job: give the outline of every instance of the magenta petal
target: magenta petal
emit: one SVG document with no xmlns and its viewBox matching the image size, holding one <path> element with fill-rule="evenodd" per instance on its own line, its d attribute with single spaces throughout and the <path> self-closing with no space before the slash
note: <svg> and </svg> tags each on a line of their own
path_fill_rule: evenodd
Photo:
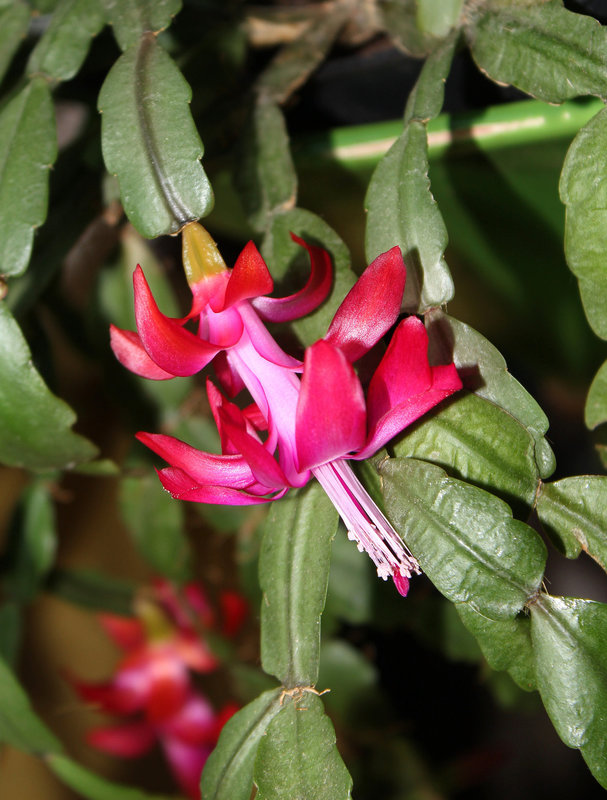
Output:
<svg viewBox="0 0 607 800">
<path fill-rule="evenodd" d="M 162 744 L 172 772 L 176 779 L 182 791 L 192 800 L 201 800 L 200 789 L 200 779 L 203 768 L 212 750 L 211 746 L 191 745 L 170 736 L 162 737 Z"/>
<path fill-rule="evenodd" d="M 199 486 L 188 474 L 177 468 L 169 467 L 158 472 L 159 478 L 164 488 L 175 498 L 193 502 L 199 502 L 223 505 L 248 505 L 264 503 L 275 499 L 276 495 L 269 497 L 260 496 L 228 487 L 209 485 Z"/>
<path fill-rule="evenodd" d="M 221 455 L 203 452 L 173 437 L 161 434 L 154 434 L 139 432 L 136 438 L 168 462 L 172 466 L 180 468 L 187 473 L 198 483 L 209 483 L 221 486 L 229 486 L 233 488 L 246 488 L 253 480 L 252 472 L 245 460 L 240 455 Z"/>
<path fill-rule="evenodd" d="M 303 288 L 297 292 L 284 298 L 258 297 L 251 303 L 265 320 L 275 322 L 287 322 L 308 314 L 324 301 L 330 292 L 332 281 L 332 268 L 330 256 L 323 248 L 308 244 L 302 239 L 291 233 L 292 240 L 308 250 L 311 262 L 311 271 L 309 279 Z"/>
<path fill-rule="evenodd" d="M 132 372 L 143 377 L 156 380 L 164 380 L 174 378 L 174 374 L 166 371 L 159 367 L 150 357 L 144 348 L 139 336 L 136 332 L 120 329 L 110 324 L 110 338 L 112 350 L 120 363 Z"/>
<path fill-rule="evenodd" d="M 164 731 L 170 735 L 190 744 L 213 743 L 217 736 L 217 729 L 216 716 L 211 705 L 205 697 L 191 690 L 189 695 L 179 711 L 164 726 Z"/>
<path fill-rule="evenodd" d="M 203 341 L 182 327 L 179 323 L 161 313 L 152 295 L 141 268 L 138 266 L 134 274 L 135 312 L 138 332 L 143 346 L 153 361 L 162 369 L 174 376 L 189 376 L 199 371 L 212 360 L 219 348 Z"/>
<path fill-rule="evenodd" d="M 213 311 L 218 312 L 226 309 L 241 301 L 271 292 L 273 288 L 273 281 L 266 265 L 254 242 L 249 241 L 237 259 L 228 281 L 223 299 L 218 295 L 210 299 L 210 304 Z"/>
<path fill-rule="evenodd" d="M 427 358 L 428 336 L 423 323 L 415 317 L 409 317 L 398 326 L 387 350 L 369 386 L 367 401 L 370 435 L 366 446 L 356 458 L 367 458 L 388 441 L 448 396 L 462 387 L 461 381 L 453 364 L 431 368 Z"/>
<path fill-rule="evenodd" d="M 405 285 L 406 270 L 399 247 L 395 247 L 378 256 L 366 269 L 339 307 L 324 339 L 342 350 L 350 362 L 355 361 L 367 352 L 395 322 L 400 312 L 400 306 Z"/>
<path fill-rule="evenodd" d="M 233 424 L 226 411 L 222 408 L 220 415 L 224 432 L 242 455 L 248 464 L 257 481 L 268 488 L 268 490 L 282 488 L 289 485 L 284 473 L 276 460 L 261 443 L 239 426 Z"/>
<path fill-rule="evenodd" d="M 154 745 L 155 737 L 152 727 L 143 722 L 133 722 L 120 725 L 94 728 L 87 735 L 87 740 L 89 744 L 97 749 L 109 754 L 126 758 L 138 757 L 149 750 Z"/>
<path fill-rule="evenodd" d="M 300 471 L 306 470 L 341 457 L 360 448 L 365 441 L 366 427 L 365 402 L 360 383 L 353 369 L 342 352 L 322 339 L 306 350 L 301 387 L 296 414 L 296 446 Z"/>
</svg>

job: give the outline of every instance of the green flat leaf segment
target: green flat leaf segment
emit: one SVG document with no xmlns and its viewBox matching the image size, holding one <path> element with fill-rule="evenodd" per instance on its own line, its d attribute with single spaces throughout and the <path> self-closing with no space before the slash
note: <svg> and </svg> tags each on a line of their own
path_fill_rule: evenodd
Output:
<svg viewBox="0 0 607 800">
<path fill-rule="evenodd" d="M 266 734 L 260 742 L 255 763 L 254 782 L 258 789 L 257 800 L 283 800 L 287 798 L 294 800 L 348 800 L 351 796 L 352 781 L 335 745 L 335 733 L 331 722 L 324 714 L 322 700 L 308 692 L 295 699 L 285 697 L 283 707 L 269 725 Z"/>
<path fill-rule="evenodd" d="M 174 63 L 152 35 L 146 35 L 119 58 L 106 78 L 99 96 L 99 109 L 102 113 L 102 145 L 104 158 L 109 172 L 116 175 L 120 185 L 121 199 L 128 217 L 142 235 L 151 238 L 164 234 L 177 232 L 187 221 L 195 220 L 210 212 L 213 200 L 211 188 L 200 162 L 203 148 L 189 109 L 191 90 Z"/>
<path fill-rule="evenodd" d="M 91 38 L 97 35 L 106 22 L 99 0 L 60 0 L 53 14 L 48 28 L 32 52 L 26 69 L 29 75 L 41 73 L 52 80 L 65 81 L 73 77 L 78 71 L 87 54 Z"/>
<path fill-rule="evenodd" d="M 607 605 L 587 600 L 541 595 L 531 607 L 531 633 L 536 662 L 538 685 L 545 707 L 559 735 L 568 746 L 580 748 L 589 767 L 599 782 L 607 789 L 607 766 L 605 762 L 607 737 Z"/>
<path fill-rule="evenodd" d="M 30 16 L 30 9 L 25 3 L 20 1 L 11 3 L 7 8 L 0 10 L 0 81 L 2 81 L 14 54 L 18 48 L 26 34 L 29 26 Z"/>
<path fill-rule="evenodd" d="M 229 720 L 223 728 L 218 742 L 204 768 L 201 780 L 201 795 L 207 800 L 250 800 L 253 783 L 254 762 L 259 743 L 272 719 L 277 715 L 282 707 L 280 703 L 281 689 L 275 689 L 264 693 L 239 711 Z"/>
<path fill-rule="evenodd" d="M 567 208 L 565 226 L 565 253 L 568 265 L 577 278 L 585 313 L 592 328 L 602 339 L 607 339 L 607 270 L 605 266 L 604 255 L 607 244 L 607 165 L 596 155 L 607 149 L 607 109 L 603 109 L 581 129 L 571 144 L 564 163 L 559 186 L 561 199 Z"/>
<path fill-rule="evenodd" d="M 48 181 L 49 170 L 56 157 L 57 151 L 54 110 L 49 88 L 45 80 L 39 78 L 33 80 L 5 106 L 0 114 L 0 275 L 11 276 L 21 275 L 28 264 L 33 243 L 34 229 L 43 223 L 47 215 Z"/>
<path fill-rule="evenodd" d="M 286 688 L 315 686 L 318 676 L 320 641 L 320 618 L 325 602 L 330 564 L 331 545 L 338 523 L 337 512 L 319 484 L 312 482 L 304 489 L 273 504 L 265 522 L 259 569 L 260 583 L 263 594 L 261 610 L 261 656 L 264 670 L 277 677 Z"/>
<path fill-rule="evenodd" d="M 607 30 L 590 16 L 574 13 L 564 9 L 560 0 L 550 2 L 511 4 L 490 8 L 482 8 L 467 30 L 471 52 L 479 68 L 495 81 L 513 85 L 539 99 L 555 104 L 580 95 L 595 95 L 607 100 Z"/>
<path fill-rule="evenodd" d="M 178 13 L 182 5 L 181 0 L 100 0 L 108 20 L 113 27 L 115 38 L 123 51 L 132 45 L 137 43 L 142 35 L 149 32 L 157 33 L 170 25 L 173 17 Z"/>
<path fill-rule="evenodd" d="M 0 661 L 0 741 L 9 744 L 18 749 L 37 755 L 42 755 L 46 753 L 60 753 L 62 749 L 61 744 L 54 735 L 38 717 L 32 709 L 26 694 L 14 675 L 2 659 Z"/>
<path fill-rule="evenodd" d="M 87 440 L 70 430 L 76 418 L 71 408 L 50 392 L 32 364 L 30 351 L 18 325 L 8 310 L 0 303 L 0 402 L 0 462 L 12 466 L 19 466 L 36 471 L 71 468 L 80 462 L 92 459 L 96 454 L 96 448 Z"/>
<path fill-rule="evenodd" d="M 138 789 L 125 786 L 109 781 L 96 775 L 81 765 L 62 755 L 51 755 L 45 759 L 47 764 L 60 780 L 79 794 L 78 796 L 91 800 L 171 800 L 168 796 L 153 795 Z"/>
<path fill-rule="evenodd" d="M 593 429 L 599 425 L 607 421 L 607 360 L 600 368 L 594 378 L 589 391 L 585 408 L 585 423 L 588 428 Z"/>
<path fill-rule="evenodd" d="M 562 551 L 570 558 L 576 558 L 583 549 L 607 571 L 607 476 L 574 476 L 543 485 L 537 501 L 537 512 L 540 520 Z"/>
<path fill-rule="evenodd" d="M 496 621 L 514 617 L 538 591 L 542 580 L 547 550 L 540 537 L 528 526 L 512 517 L 509 507 L 496 497 L 464 482 L 449 478 L 439 467 L 412 459 L 389 459 L 382 463 L 380 469 L 387 512 L 396 529 L 419 561 L 423 570 L 441 593 L 453 602 L 468 603 L 478 612 Z"/>
</svg>

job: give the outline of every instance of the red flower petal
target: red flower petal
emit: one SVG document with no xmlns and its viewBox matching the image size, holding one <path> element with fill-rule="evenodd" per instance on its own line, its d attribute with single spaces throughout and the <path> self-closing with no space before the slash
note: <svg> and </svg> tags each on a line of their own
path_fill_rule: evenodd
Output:
<svg viewBox="0 0 607 800">
<path fill-rule="evenodd" d="M 400 306 L 405 285 L 406 270 L 399 247 L 395 247 L 378 256 L 367 268 L 341 304 L 324 339 L 342 350 L 350 362 L 355 361 L 367 352 L 395 322 L 400 312 Z"/>
<path fill-rule="evenodd" d="M 311 271 L 309 279 L 303 288 L 292 295 L 282 298 L 258 297 L 251 302 L 262 318 L 268 321 L 279 322 L 287 322 L 308 314 L 323 302 L 329 294 L 332 283 L 332 268 L 330 256 L 323 248 L 308 244 L 302 239 L 291 233 L 291 238 L 308 251 L 311 262 Z"/>
<path fill-rule="evenodd" d="M 300 471 L 306 470 L 341 457 L 360 448 L 365 441 L 366 419 L 364 398 L 360 382 L 342 351 L 322 339 L 306 350 L 301 387 L 296 414 L 296 445 Z"/>
<path fill-rule="evenodd" d="M 237 259 L 228 281 L 223 298 L 218 294 L 209 301 L 213 311 L 218 312 L 228 308 L 241 301 L 271 292 L 273 288 L 273 280 L 263 259 L 254 243 L 249 241 Z"/>
<path fill-rule="evenodd" d="M 154 745 L 155 737 L 153 729 L 146 722 L 132 722 L 120 725 L 95 728 L 87 733 L 87 740 L 89 744 L 97 749 L 109 754 L 126 758 L 132 758 L 137 757 L 148 751 Z"/>
<path fill-rule="evenodd" d="M 248 614 L 249 609 L 246 599 L 239 593 L 227 590 L 221 593 L 219 598 L 223 623 L 222 626 L 222 634 L 230 638 L 237 634 Z"/>
<path fill-rule="evenodd" d="M 132 650 L 140 647 L 144 645 L 146 640 L 144 628 L 140 620 L 136 618 L 129 618 L 107 613 L 102 613 L 98 615 L 101 624 L 108 635 L 113 639 L 116 644 L 124 650 Z"/>
<path fill-rule="evenodd" d="M 196 484 L 188 474 L 177 468 L 167 468 L 158 472 L 159 478 L 164 488 L 175 498 L 195 502 L 225 505 L 245 505 L 258 504 L 271 501 L 282 495 L 284 491 L 271 497 L 265 497 L 251 494 L 252 487 L 249 487 L 249 492 L 242 491 L 227 487 L 206 485 L 202 486 Z M 262 487 L 267 492 L 268 488 Z"/>
<path fill-rule="evenodd" d="M 142 270 L 138 265 L 134 273 L 135 313 L 138 332 L 143 346 L 150 357 L 159 367 L 174 376 L 188 376 L 196 373 L 212 360 L 219 348 L 203 341 L 187 330 L 181 327 L 180 323 L 161 313 L 152 295 Z"/>
<path fill-rule="evenodd" d="M 392 438 L 448 396 L 462 387 L 461 381 L 453 364 L 437 367 L 430 367 L 427 356 L 428 336 L 423 324 L 417 317 L 409 317 L 398 326 L 387 350 L 369 386 L 367 400 L 370 434 L 367 444 L 357 455 L 358 459 L 367 458 Z"/>
<path fill-rule="evenodd" d="M 137 375 L 154 380 L 164 380 L 173 378 L 174 374 L 164 370 L 152 360 L 144 348 L 140 338 L 136 332 L 120 329 L 110 324 L 110 341 L 113 352 L 122 365 Z"/>
</svg>

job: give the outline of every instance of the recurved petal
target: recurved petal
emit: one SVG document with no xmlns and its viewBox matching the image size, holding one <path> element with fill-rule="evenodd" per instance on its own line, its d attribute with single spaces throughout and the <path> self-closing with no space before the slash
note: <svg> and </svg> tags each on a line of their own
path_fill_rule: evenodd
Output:
<svg viewBox="0 0 607 800">
<path fill-rule="evenodd" d="M 256 486 L 249 487 L 249 491 L 240 490 L 229 487 L 210 485 L 198 485 L 187 473 L 177 468 L 170 467 L 157 472 L 164 488 L 175 498 L 195 502 L 224 505 L 249 505 L 269 502 L 284 494 L 284 491 L 269 497 L 252 494 Z M 268 492 L 267 487 L 262 487 L 263 491 Z"/>
<path fill-rule="evenodd" d="M 296 414 L 296 447 L 300 471 L 306 470 L 341 457 L 360 448 L 365 441 L 366 427 L 365 404 L 361 384 L 342 351 L 322 339 L 306 350 L 303 373 Z"/>
<path fill-rule="evenodd" d="M 282 298 L 258 297 L 252 301 L 252 305 L 265 320 L 275 322 L 287 322 L 308 314 L 323 302 L 329 294 L 332 283 L 332 269 L 331 260 L 328 252 L 321 248 L 307 243 L 292 233 L 291 238 L 308 251 L 311 263 L 311 270 L 309 278 L 304 287 L 296 293 Z"/>
<path fill-rule="evenodd" d="M 168 372 L 157 365 L 150 357 L 144 348 L 140 338 L 136 332 L 120 329 L 110 324 L 110 341 L 113 352 L 122 365 L 137 375 L 154 380 L 165 380 L 176 376 L 172 373 Z"/>
<path fill-rule="evenodd" d="M 134 274 L 135 312 L 138 332 L 143 346 L 150 357 L 159 367 L 174 376 L 189 376 L 199 371 L 211 361 L 220 348 L 203 341 L 182 327 L 180 323 L 162 314 L 155 302 L 141 268 L 137 267 Z"/>
<path fill-rule="evenodd" d="M 369 386 L 367 402 L 370 435 L 366 445 L 356 458 L 367 458 L 388 441 L 448 396 L 461 388 L 462 384 L 454 364 L 430 367 L 427 356 L 428 338 L 424 324 L 416 317 L 409 317 L 398 326 L 387 350 Z"/>
<path fill-rule="evenodd" d="M 343 351 L 350 362 L 355 361 L 367 352 L 389 329 L 397 319 L 405 286 L 406 270 L 399 247 L 395 247 L 378 256 L 366 269 L 339 307 L 324 339 Z"/>
<path fill-rule="evenodd" d="M 193 447 L 176 438 L 162 434 L 153 434 L 140 431 L 135 437 L 160 456 L 171 465 L 179 468 L 191 476 L 194 481 L 201 484 L 208 483 L 240 489 L 248 486 L 254 479 L 250 467 L 241 455 L 221 455 L 203 452 Z"/>
<path fill-rule="evenodd" d="M 219 293 L 210 299 L 210 304 L 213 311 L 218 312 L 228 308 L 241 301 L 271 292 L 273 288 L 273 281 L 266 265 L 254 242 L 249 241 L 238 257 L 231 273 L 225 289 L 225 296 L 221 297 Z"/>
</svg>

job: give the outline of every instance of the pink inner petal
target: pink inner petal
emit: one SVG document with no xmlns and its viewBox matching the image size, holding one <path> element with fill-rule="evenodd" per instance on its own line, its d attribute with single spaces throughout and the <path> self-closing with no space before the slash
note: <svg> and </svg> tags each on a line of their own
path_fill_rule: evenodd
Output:
<svg viewBox="0 0 607 800">
<path fill-rule="evenodd" d="M 284 473 L 277 462 L 261 443 L 241 428 L 232 424 L 230 420 L 224 412 L 220 412 L 225 432 L 249 465 L 257 481 L 271 489 L 282 488 L 289 485 Z"/>
<path fill-rule="evenodd" d="M 353 369 L 342 352 L 321 339 L 306 351 L 301 387 L 296 414 L 296 439 L 298 463 L 301 470 L 308 469 L 343 456 L 360 448 L 364 443 L 366 432 L 366 419 L 364 397 L 360 383 Z"/>
<path fill-rule="evenodd" d="M 406 270 L 399 247 L 395 247 L 376 258 L 367 268 L 341 304 L 324 339 L 342 350 L 350 362 L 355 361 L 367 352 L 389 329 L 397 319 L 405 286 Z"/>
</svg>

